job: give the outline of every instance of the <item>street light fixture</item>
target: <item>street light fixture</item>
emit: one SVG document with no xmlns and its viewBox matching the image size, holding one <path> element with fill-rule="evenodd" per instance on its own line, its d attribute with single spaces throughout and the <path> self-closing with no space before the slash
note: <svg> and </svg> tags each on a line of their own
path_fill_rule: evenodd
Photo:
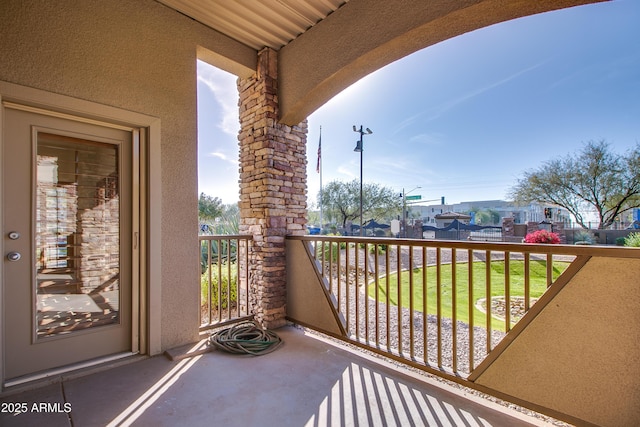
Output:
<svg viewBox="0 0 640 427">
<path fill-rule="evenodd" d="M 353 131 L 359 133 L 360 137 L 356 144 L 354 152 L 360 152 L 360 236 L 363 236 L 363 150 L 363 135 L 365 134 L 369 135 L 373 133 L 368 127 L 364 131 L 362 124 L 358 130 L 354 124 L 353 127 Z"/>
</svg>

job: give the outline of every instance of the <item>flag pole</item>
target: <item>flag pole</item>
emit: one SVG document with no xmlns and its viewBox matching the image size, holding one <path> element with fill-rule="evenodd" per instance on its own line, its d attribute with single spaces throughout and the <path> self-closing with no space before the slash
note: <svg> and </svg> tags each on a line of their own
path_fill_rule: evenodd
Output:
<svg viewBox="0 0 640 427">
<path fill-rule="evenodd" d="M 322 194 L 323 189 L 322 180 L 322 166 L 321 143 L 321 136 L 322 128 L 320 125 L 320 131 L 318 148 L 317 157 L 318 155 L 317 164 L 317 172 L 319 173 L 320 183 L 320 220 L 320 232 L 322 232 L 323 222 L 323 209 L 322 198 L 323 192 Z"/>
</svg>

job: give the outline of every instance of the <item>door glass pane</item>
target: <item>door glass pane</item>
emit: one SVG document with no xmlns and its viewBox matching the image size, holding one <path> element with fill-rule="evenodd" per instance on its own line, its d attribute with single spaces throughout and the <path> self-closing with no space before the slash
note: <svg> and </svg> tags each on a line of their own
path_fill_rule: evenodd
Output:
<svg viewBox="0 0 640 427">
<path fill-rule="evenodd" d="M 36 289 L 36 335 L 38 339 L 72 332 L 98 326 L 119 323 L 120 225 L 118 151 L 118 146 L 40 132 L 37 137 L 36 162 Z"/>
</svg>

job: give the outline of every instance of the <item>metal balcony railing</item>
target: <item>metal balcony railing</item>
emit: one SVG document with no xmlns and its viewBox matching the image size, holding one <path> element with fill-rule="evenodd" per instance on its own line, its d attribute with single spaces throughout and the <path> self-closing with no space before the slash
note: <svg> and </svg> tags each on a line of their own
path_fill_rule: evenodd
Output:
<svg viewBox="0 0 640 427">
<path fill-rule="evenodd" d="M 200 235 L 199 239 L 200 243 L 200 255 L 201 277 L 200 284 L 201 294 L 200 327 L 201 331 L 232 321 L 240 320 L 251 316 L 249 303 L 248 278 L 248 250 L 252 235 L 216 235 L 210 236 Z"/>
<path fill-rule="evenodd" d="M 589 400 L 568 398 L 574 390 L 584 390 L 591 396 L 595 390 L 612 389 L 617 396 L 631 396 L 635 383 L 624 375 L 629 362 L 618 355 L 636 352 L 637 288 L 640 254 L 638 248 L 527 244 L 490 242 L 366 238 L 335 236 L 292 236 L 286 237 L 286 319 L 337 338 L 354 345 L 524 407 L 576 424 L 597 418 L 603 410 L 613 407 L 611 413 L 628 410 L 634 398 L 609 400 L 599 407 Z M 202 294 L 201 331 L 251 317 L 256 297 L 247 280 L 252 276 L 249 253 L 252 236 L 230 236 L 201 236 Z"/>
<path fill-rule="evenodd" d="M 546 291 L 551 286 L 559 280 L 568 280 L 593 255 L 613 256 L 624 249 L 573 246 L 399 239 L 366 239 L 354 237 L 297 236 L 288 238 L 306 241 L 309 253 L 331 297 L 336 315 L 343 322 L 346 340 L 373 351 L 452 379 L 466 379 L 503 339 Z"/>
</svg>

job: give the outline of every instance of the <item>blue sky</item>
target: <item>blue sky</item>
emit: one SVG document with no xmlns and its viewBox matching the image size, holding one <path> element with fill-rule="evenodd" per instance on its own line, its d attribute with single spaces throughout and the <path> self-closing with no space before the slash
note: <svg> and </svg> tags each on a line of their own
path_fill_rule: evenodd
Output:
<svg viewBox="0 0 640 427">
<path fill-rule="evenodd" d="M 359 81 L 332 99 L 309 117 L 308 150 L 308 195 L 310 207 L 314 208 L 321 183 L 315 169 L 320 126 L 322 130 L 323 185 L 334 180 L 349 181 L 360 177 L 360 156 L 353 151 L 359 135 L 352 130 L 352 125 L 368 127 L 375 133 L 364 137 L 364 181 L 378 183 L 398 191 L 416 189 L 411 194 L 430 200 L 445 196 L 447 203 L 478 200 L 505 199 L 508 190 L 525 171 L 553 158 L 574 153 L 587 141 L 606 139 L 617 152 L 625 152 L 640 140 L 640 0 L 615 0 L 611 2 L 572 8 L 511 21 L 475 31 L 424 49 L 385 67 Z M 235 203 L 238 198 L 237 98 L 235 77 L 205 64 L 198 63 L 199 156 L 199 191 L 221 198 L 224 203 Z"/>
</svg>

